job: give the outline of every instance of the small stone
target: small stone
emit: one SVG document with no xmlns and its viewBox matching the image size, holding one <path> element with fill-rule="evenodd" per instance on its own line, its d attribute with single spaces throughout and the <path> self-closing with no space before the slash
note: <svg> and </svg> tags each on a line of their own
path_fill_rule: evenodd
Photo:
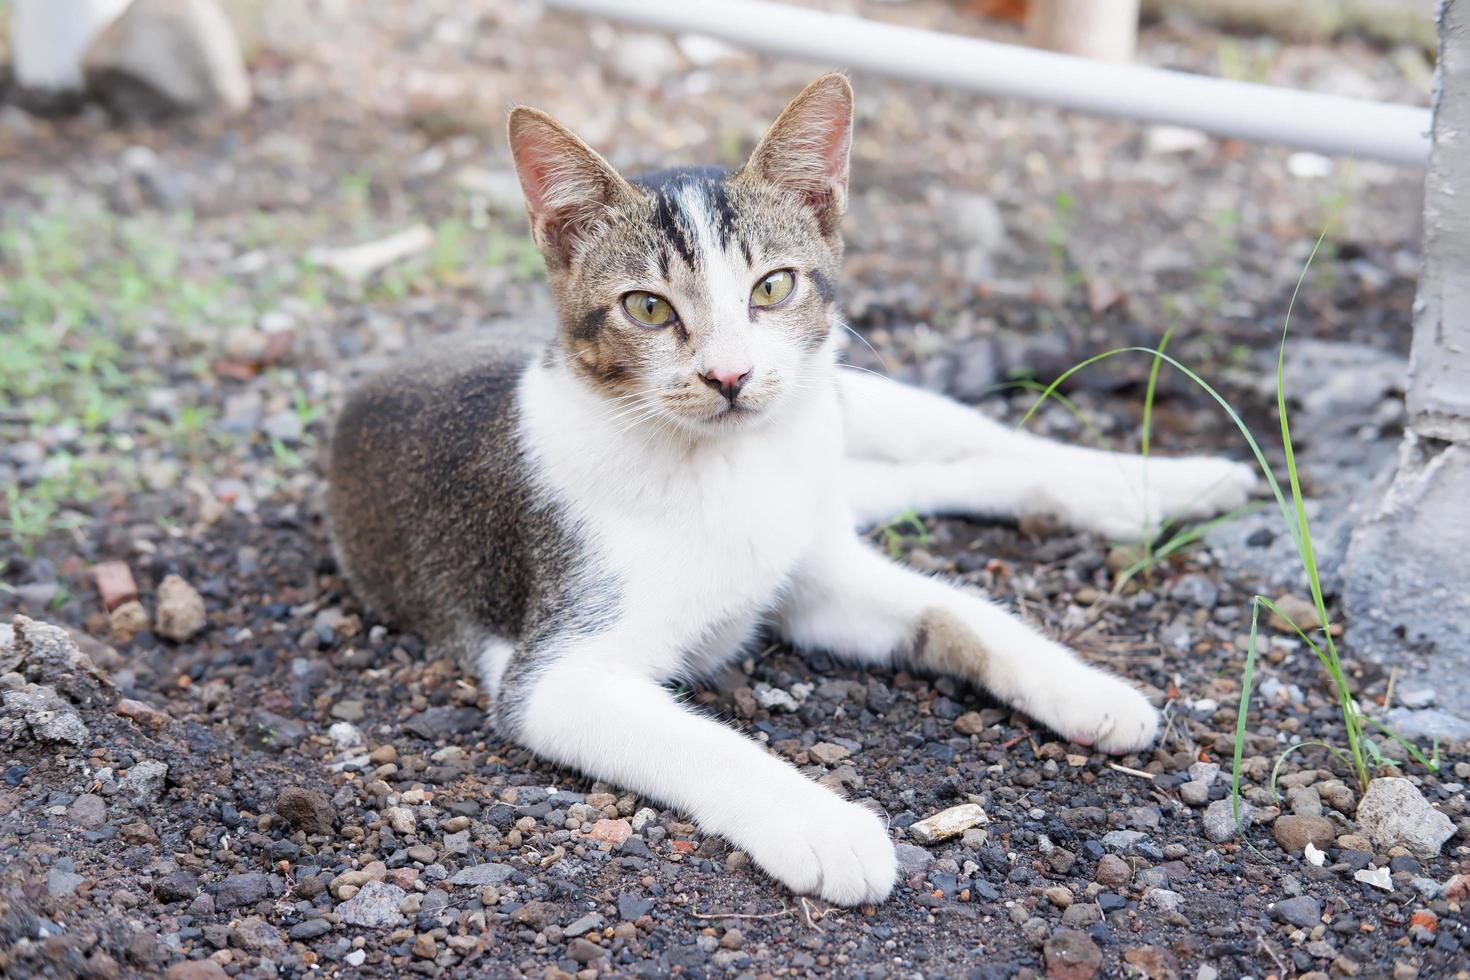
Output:
<svg viewBox="0 0 1470 980">
<path fill-rule="evenodd" d="M 139 601 L 133 600 L 122 603 L 110 611 L 109 618 L 110 630 L 114 638 L 125 642 L 132 639 L 137 634 L 147 629 L 149 624 L 147 611 Z"/>
<path fill-rule="evenodd" d="M 1144 905 L 1168 913 L 1177 912 L 1183 903 L 1183 896 L 1177 892 L 1162 888 L 1152 888 L 1144 895 Z"/>
<path fill-rule="evenodd" d="M 369 761 L 375 766 L 379 766 L 396 763 L 398 759 L 398 753 L 396 749 L 392 744 L 378 746 L 369 756 Z"/>
<path fill-rule="evenodd" d="M 1106 854 L 1098 861 L 1093 878 L 1100 884 L 1109 888 L 1117 888 L 1125 885 L 1132 879 L 1132 870 L 1127 861 L 1115 854 Z"/>
<path fill-rule="evenodd" d="M 286 787 L 281 790 L 275 801 L 275 810 L 288 824 L 308 834 L 331 834 L 336 822 L 336 811 L 328 798 L 318 790 L 299 787 Z"/>
<path fill-rule="evenodd" d="M 578 937 L 572 940 L 567 946 L 567 955 L 574 960 L 584 965 L 591 963 L 607 955 L 607 950 L 585 938 Z"/>
<path fill-rule="evenodd" d="M 344 962 L 353 967 L 358 967 L 362 966 L 366 959 L 366 951 L 362 949 L 357 949 L 348 953 L 344 958 Z"/>
<path fill-rule="evenodd" d="M 900 874 L 906 876 L 925 871 L 934 863 L 934 857 L 932 853 L 925 849 L 906 842 L 897 842 L 895 846 L 895 856 Z"/>
<path fill-rule="evenodd" d="M 721 938 L 720 942 L 720 946 L 726 949 L 737 950 L 742 947 L 744 938 L 742 931 L 738 929 L 733 928 L 727 930 Z"/>
<path fill-rule="evenodd" d="M 1309 842 L 1319 849 L 1324 849 L 1332 845 L 1336 837 L 1336 829 L 1330 820 L 1324 817 L 1295 814 L 1279 816 L 1273 826 L 1273 835 L 1279 846 L 1288 853 L 1293 855 L 1302 853 Z"/>
<path fill-rule="evenodd" d="M 128 698 L 124 698 L 119 700 L 114 710 L 117 715 L 128 718 L 141 726 L 154 731 L 161 731 L 167 727 L 171 720 L 169 715 L 143 702 Z"/>
<path fill-rule="evenodd" d="M 208 958 L 178 962 L 170 966 L 163 974 L 164 980 L 229 980 L 228 975 L 217 961 Z"/>
<path fill-rule="evenodd" d="M 382 814 L 394 831 L 401 835 L 407 835 L 415 832 L 417 824 L 416 819 L 412 811 L 404 807 L 395 806 L 386 808 Z"/>
<path fill-rule="evenodd" d="M 386 929 L 396 927 L 404 918 L 398 907 L 408 894 L 400 887 L 380 881 L 370 880 L 364 882 L 352 898 L 338 905 L 335 911 L 344 924 L 370 928 Z"/>
<path fill-rule="evenodd" d="M 1103 961 L 1102 952 L 1087 934 L 1076 930 L 1064 929 L 1054 933 L 1043 945 L 1043 954 L 1047 977 L 1051 980 L 1091 980 L 1101 969 Z"/>
<path fill-rule="evenodd" d="M 962 714 L 953 722 L 953 726 L 957 732 L 967 735 L 974 735 L 984 731 L 988 726 L 980 712 L 970 711 Z"/>
<path fill-rule="evenodd" d="M 1319 924 L 1321 920 L 1321 903 L 1312 896 L 1303 895 L 1276 902 L 1270 908 L 1269 913 L 1272 920 L 1300 928 L 1310 928 Z"/>
<path fill-rule="evenodd" d="M 1065 910 L 1073 904 L 1075 897 L 1072 891 L 1064 886 L 1053 886 L 1044 890 L 1043 896 L 1059 909 Z"/>
<path fill-rule="evenodd" d="M 1322 626 L 1315 603 L 1308 599 L 1292 594 L 1285 594 L 1276 599 L 1275 604 L 1290 621 L 1274 611 L 1270 613 L 1269 622 L 1276 629 L 1295 636 L 1297 628 L 1309 634 Z"/>
<path fill-rule="evenodd" d="M 228 876 L 220 881 L 214 888 L 214 895 L 216 906 L 221 909 L 228 909 L 256 904 L 270 896 L 270 877 L 263 872 L 248 872 L 240 874 Z"/>
<path fill-rule="evenodd" d="M 817 742 L 806 750 L 808 755 L 825 765 L 832 765 L 847 758 L 852 754 L 849 750 L 837 744 L 825 742 Z"/>
<path fill-rule="evenodd" d="M 1417 788 L 1408 779 L 1400 777 L 1380 777 L 1372 781 L 1358 806 L 1356 815 L 1359 830 L 1382 849 L 1403 845 L 1419 857 L 1437 857 L 1443 845 L 1455 832 L 1455 826 L 1448 816 L 1432 807 Z"/>
<path fill-rule="evenodd" d="M 417 958 L 425 960 L 433 960 L 438 954 L 438 946 L 433 936 L 423 933 L 415 937 L 411 950 L 412 955 Z"/>
<path fill-rule="evenodd" d="M 138 599 L 138 589 L 133 575 L 128 565 L 121 561 L 106 561 L 93 566 L 91 573 L 104 608 L 109 612 L 124 603 Z"/>
<path fill-rule="evenodd" d="M 1228 797 L 1213 802 L 1204 810 L 1201 819 L 1202 826 L 1205 836 L 1213 842 L 1219 843 L 1231 840 L 1236 836 L 1237 828 L 1232 799 Z M 1251 808 L 1246 802 L 1240 801 L 1240 821 L 1242 827 L 1249 827 L 1253 819 Z"/>
<path fill-rule="evenodd" d="M 206 624 L 206 614 L 202 597 L 190 584 L 178 575 L 168 575 L 158 587 L 154 632 L 163 637 L 178 642 L 184 642 L 202 630 Z"/>
<path fill-rule="evenodd" d="M 53 866 L 48 872 L 46 878 L 47 893 L 52 898 L 63 898 L 71 896 L 76 890 L 81 885 L 86 881 L 85 877 L 67 869 Z"/>
<path fill-rule="evenodd" d="M 598 841 L 605 850 L 621 846 L 632 836 L 632 827 L 627 819 L 602 819 L 595 821 L 588 835 L 590 839 Z"/>
<path fill-rule="evenodd" d="M 1208 784 L 1201 781 L 1191 781 L 1182 785 L 1179 790 L 1181 801 L 1190 806 L 1197 807 L 1206 805 L 1209 801 L 1210 788 Z"/>
<path fill-rule="evenodd" d="M 574 938 L 595 931 L 600 931 L 605 925 L 603 917 L 596 913 L 589 913 L 574 921 L 563 929 L 563 935 L 568 938 Z"/>
<path fill-rule="evenodd" d="M 318 938 L 332 930 L 333 926 L 329 921 L 319 918 L 305 920 L 291 927 L 288 932 L 288 938 L 295 941 L 307 941 Z"/>
<path fill-rule="evenodd" d="M 947 809 L 916 822 L 909 829 L 909 834 L 916 841 L 922 844 L 933 844 L 959 836 L 965 831 L 972 827 L 988 824 L 989 820 L 983 808 L 977 804 L 967 803 Z"/>
<path fill-rule="evenodd" d="M 231 938 L 236 946 L 258 956 L 274 957 L 284 953 L 287 946 L 278 929 L 259 916 L 247 916 L 235 926 Z"/>
<path fill-rule="evenodd" d="M 74 824 L 85 829 L 94 830 L 103 825 L 106 820 L 106 805 L 104 800 L 99 796 L 89 793 L 78 796 L 68 809 L 67 814 Z"/>
<path fill-rule="evenodd" d="M 407 853 L 409 858 L 414 861 L 426 865 L 434 863 L 437 858 L 437 854 L 435 850 L 432 846 L 425 844 L 417 844 L 408 848 Z"/>
<path fill-rule="evenodd" d="M 191 900 L 199 893 L 199 879 L 192 871 L 180 870 L 156 879 L 153 886 L 153 895 L 161 902 L 167 903 Z"/>
<path fill-rule="evenodd" d="M 462 869 L 450 878 L 450 885 L 477 887 L 501 884 L 515 873 L 515 869 L 509 865 L 497 863 L 486 863 Z"/>
<path fill-rule="evenodd" d="M 157 800 L 163 791 L 169 767 L 163 762 L 145 759 L 133 765 L 119 782 L 120 794 L 132 801 L 135 805 L 144 806 Z"/>
</svg>

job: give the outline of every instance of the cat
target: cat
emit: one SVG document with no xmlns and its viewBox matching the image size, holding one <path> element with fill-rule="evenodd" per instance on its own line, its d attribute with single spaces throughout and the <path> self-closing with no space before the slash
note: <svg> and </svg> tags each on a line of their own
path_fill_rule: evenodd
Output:
<svg viewBox="0 0 1470 980">
<path fill-rule="evenodd" d="M 862 665 L 907 667 L 971 681 L 1070 740 L 1111 753 L 1136 752 L 1154 740 L 1159 714 L 1142 694 L 968 590 L 893 562 L 866 543 L 859 529 L 909 511 L 1009 518 L 1042 513 L 1103 536 L 1134 536 L 1172 516 L 1202 516 L 1243 505 L 1255 484 L 1250 468 L 1218 458 L 1150 459 L 1120 456 L 1056 444 L 1003 426 L 954 401 L 839 365 L 837 294 L 853 120 L 852 88 L 841 73 L 820 77 L 784 109 L 741 169 L 677 168 L 628 179 L 549 115 L 521 106 L 509 114 L 509 142 L 560 320 L 554 340 L 530 358 L 490 336 L 431 344 L 352 392 L 335 427 L 329 463 L 328 517 L 339 566 L 365 608 L 466 658 L 481 679 L 498 733 L 545 758 L 681 809 L 792 890 L 846 906 L 884 900 L 895 881 L 895 851 L 885 824 L 871 809 L 828 791 L 738 732 L 683 707 L 663 685 L 677 678 L 709 676 L 766 633 Z"/>
</svg>

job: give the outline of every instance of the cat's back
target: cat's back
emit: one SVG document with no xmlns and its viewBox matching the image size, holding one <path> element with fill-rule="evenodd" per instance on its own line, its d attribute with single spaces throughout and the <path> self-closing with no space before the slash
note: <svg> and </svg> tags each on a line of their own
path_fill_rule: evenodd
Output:
<svg viewBox="0 0 1470 980">
<path fill-rule="evenodd" d="M 497 338 L 452 335 L 427 344 L 362 383 L 347 398 L 333 431 L 328 468 L 328 517 L 338 563 L 365 607 L 397 624 L 420 631 L 432 642 L 479 640 L 453 635 L 460 624 L 471 622 L 505 636 L 518 636 L 549 555 L 563 537 L 553 515 L 537 505 L 518 431 L 517 389 L 532 352 Z"/>
</svg>

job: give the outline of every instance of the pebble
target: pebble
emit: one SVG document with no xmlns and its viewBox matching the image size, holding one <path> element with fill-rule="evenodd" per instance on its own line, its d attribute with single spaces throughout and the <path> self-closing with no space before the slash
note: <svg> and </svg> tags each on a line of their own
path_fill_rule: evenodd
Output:
<svg viewBox="0 0 1470 980">
<path fill-rule="evenodd" d="M 395 806 L 386 808 L 382 814 L 384 818 L 395 832 L 401 835 L 411 834 L 415 832 L 417 824 L 416 819 L 412 811 L 404 807 Z"/>
<path fill-rule="evenodd" d="M 589 838 L 598 842 L 606 849 L 619 847 L 632 836 L 632 827 L 627 819 L 608 819 L 604 818 L 594 822 L 589 833 Z"/>
<path fill-rule="evenodd" d="M 1324 849 L 1332 845 L 1336 837 L 1336 829 L 1331 821 L 1324 817 L 1298 814 L 1291 814 L 1278 817 L 1273 826 L 1273 836 L 1280 847 L 1288 853 L 1293 855 L 1302 853 L 1309 842 L 1319 849 Z"/>
<path fill-rule="evenodd" d="M 270 875 L 260 872 L 249 872 L 241 874 L 230 875 L 218 882 L 213 891 L 216 906 L 221 909 L 228 909 L 255 904 L 267 898 L 271 891 Z"/>
<path fill-rule="evenodd" d="M 165 729 L 171 721 L 170 715 L 141 701 L 127 698 L 121 698 L 115 707 L 115 715 L 128 718 L 141 726 L 156 732 Z"/>
<path fill-rule="evenodd" d="M 1206 837 L 1213 842 L 1219 843 L 1228 841 L 1236 837 L 1237 827 L 1231 798 L 1227 797 L 1213 802 L 1204 810 L 1201 818 L 1202 828 Z M 1240 804 L 1240 822 L 1243 827 L 1249 827 L 1253 820 L 1252 808 L 1242 800 Z"/>
<path fill-rule="evenodd" d="M 1177 892 L 1163 888 L 1152 888 L 1144 895 L 1144 904 L 1149 907 L 1155 908 L 1166 913 L 1177 912 L 1183 903 L 1183 896 Z"/>
<path fill-rule="evenodd" d="M 1091 980 L 1102 968 L 1103 954 L 1091 937 L 1079 930 L 1063 929 L 1052 934 L 1042 947 L 1048 980 Z"/>
<path fill-rule="evenodd" d="M 515 869 L 509 865 L 497 863 L 486 863 L 462 869 L 450 878 L 450 885 L 478 887 L 501 884 L 515 873 Z"/>
<path fill-rule="evenodd" d="M 953 726 L 957 732 L 967 735 L 976 735 L 989 727 L 980 712 L 970 711 L 962 714 L 954 720 Z"/>
<path fill-rule="evenodd" d="M 1381 849 L 1404 846 L 1421 858 L 1438 856 L 1443 844 L 1455 833 L 1455 826 L 1448 816 L 1432 807 L 1411 781 L 1401 777 L 1380 777 L 1372 781 L 1358 806 L 1356 816 L 1359 830 Z"/>
<path fill-rule="evenodd" d="M 1181 801 L 1190 806 L 1197 807 L 1204 806 L 1209 802 L 1210 788 L 1208 783 L 1201 781 L 1190 781 L 1180 786 L 1179 791 Z"/>
<path fill-rule="evenodd" d="M 165 578 L 158 588 L 154 630 L 160 636 L 178 642 L 184 642 L 200 632 L 206 626 L 206 613 L 202 597 L 189 583 L 179 576 L 171 574 Z"/>
<path fill-rule="evenodd" d="M 344 924 L 370 928 L 393 928 L 402 921 L 403 915 L 398 908 L 408 893 L 398 886 L 380 881 L 370 880 L 363 883 L 352 898 L 338 905 L 334 910 Z"/>
<path fill-rule="evenodd" d="M 1319 924 L 1321 920 L 1321 904 L 1316 898 L 1304 895 L 1276 902 L 1270 907 L 1269 914 L 1273 920 L 1300 928 L 1310 928 Z"/>
<path fill-rule="evenodd" d="M 585 938 L 578 937 L 572 940 L 567 946 L 567 955 L 578 962 L 584 965 L 591 963 L 607 955 L 608 951 L 601 946 Z"/>
<path fill-rule="evenodd" d="M 106 561 L 94 565 L 91 570 L 92 576 L 104 608 L 109 612 L 125 602 L 136 600 L 139 593 L 134 577 L 128 564 L 122 561 Z"/>
<path fill-rule="evenodd" d="M 275 803 L 275 811 L 290 825 L 309 834 L 331 834 L 336 822 L 336 811 L 328 798 L 320 790 L 298 787 L 285 787 L 278 793 Z"/>
<path fill-rule="evenodd" d="M 1128 883 L 1132 877 L 1132 869 L 1124 859 L 1114 854 L 1106 854 L 1098 862 L 1094 874 L 1094 879 L 1100 884 L 1110 888 L 1120 887 Z"/>
<path fill-rule="evenodd" d="M 84 829 L 95 830 L 106 822 L 106 804 L 102 797 L 88 793 L 78 796 L 68 809 L 67 813 L 69 818 L 76 824 Z"/>
<path fill-rule="evenodd" d="M 425 932 L 416 936 L 411 948 L 412 955 L 422 960 L 433 960 L 438 954 L 438 946 L 433 936 Z"/>
<path fill-rule="evenodd" d="M 149 620 L 145 607 L 138 600 L 131 600 L 122 603 L 109 612 L 109 628 L 114 638 L 124 642 L 128 641 L 148 628 Z"/>
<path fill-rule="evenodd" d="M 972 827 L 988 824 L 988 817 L 984 809 L 977 804 L 966 803 L 939 812 L 912 824 L 909 829 L 910 836 L 916 841 L 922 844 L 933 844 L 957 837 Z"/>
<path fill-rule="evenodd" d="M 1043 894 L 1045 898 L 1058 908 L 1064 910 L 1068 909 L 1073 904 L 1075 897 L 1072 891 L 1064 886 L 1053 886 L 1044 890 Z"/>
<path fill-rule="evenodd" d="M 169 767 L 163 762 L 145 759 L 133 765 L 118 783 L 120 794 L 128 799 L 136 805 L 143 806 L 154 802 L 162 794 Z"/>
</svg>

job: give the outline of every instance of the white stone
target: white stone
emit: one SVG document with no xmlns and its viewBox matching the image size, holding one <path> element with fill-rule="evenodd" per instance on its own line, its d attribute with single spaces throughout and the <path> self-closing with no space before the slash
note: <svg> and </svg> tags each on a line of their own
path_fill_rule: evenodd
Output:
<svg viewBox="0 0 1470 980">
<path fill-rule="evenodd" d="M 1455 832 L 1455 826 L 1448 816 L 1432 807 L 1417 788 L 1404 777 L 1382 777 L 1372 781 L 1357 809 L 1356 818 L 1359 830 L 1377 846 L 1386 849 L 1396 846 L 1404 846 L 1419 856 L 1427 858 L 1438 856 L 1442 846 Z"/>
<path fill-rule="evenodd" d="M 977 804 L 967 803 L 938 812 L 915 823 L 909 829 L 910 836 L 916 841 L 922 844 L 932 844 L 959 836 L 971 828 L 988 824 L 988 817 L 984 809 Z"/>
</svg>

